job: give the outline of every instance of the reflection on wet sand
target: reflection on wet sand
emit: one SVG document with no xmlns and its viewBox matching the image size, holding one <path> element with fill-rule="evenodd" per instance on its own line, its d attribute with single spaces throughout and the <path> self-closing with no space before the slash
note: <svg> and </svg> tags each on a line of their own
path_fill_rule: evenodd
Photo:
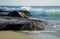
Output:
<svg viewBox="0 0 60 39">
<path fill-rule="evenodd" d="M 23 33 L 27 35 L 36 39 L 60 39 L 60 32 L 48 32 L 42 31 L 44 32 L 38 31 L 22 31 L 21 33 Z M 20 33 L 19 30 L 17 33 Z"/>
</svg>

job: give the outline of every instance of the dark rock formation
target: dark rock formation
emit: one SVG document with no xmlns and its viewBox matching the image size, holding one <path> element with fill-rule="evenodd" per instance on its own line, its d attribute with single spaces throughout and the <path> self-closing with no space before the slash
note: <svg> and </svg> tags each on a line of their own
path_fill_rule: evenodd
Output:
<svg viewBox="0 0 60 39">
<path fill-rule="evenodd" d="M 0 9 L 0 12 L 8 12 L 10 11 L 5 11 Z"/>
<path fill-rule="evenodd" d="M 10 13 L 6 16 L 12 16 L 16 17 L 20 16 L 17 11 L 11 11 L 13 12 L 8 12 Z"/>
<path fill-rule="evenodd" d="M 44 30 L 44 27 L 43 27 L 44 25 L 43 24 L 48 25 L 48 22 L 45 22 L 40 20 L 33 20 L 29 18 L 30 17 L 30 13 L 27 11 L 20 10 L 20 11 L 12 11 L 12 12 L 9 12 L 9 14 L 7 15 L 7 19 L 11 20 L 12 19 L 12 16 L 14 18 L 14 17 L 19 17 L 19 18 L 16 18 L 20 20 L 21 18 L 27 20 L 27 21 L 32 21 L 27 24 L 23 24 L 21 25 L 21 24 L 19 24 L 17 25 L 17 24 L 12 24 L 12 25 L 10 24 L 6 26 L 6 27 L 4 28 L 4 25 L 3 25 L 3 29 L 0 29 L 0 30 Z M 5 16 L 3 18 L 6 18 Z M 8 17 L 8 16 L 11 16 L 11 17 Z M 26 19 L 27 17 L 28 19 Z M 11 19 L 8 18 L 11 18 Z M 20 18 L 20 17 L 22 17 Z M 41 24 L 42 23 L 42 24 Z"/>
<path fill-rule="evenodd" d="M 30 15 L 31 14 L 27 11 L 20 10 L 18 11 L 14 11 L 10 12 L 7 16 L 13 16 L 17 17 L 28 18 Z"/>
<path fill-rule="evenodd" d="M 21 12 L 28 16 L 28 17 L 31 16 L 29 12 L 25 10 L 20 10 L 17 12 Z"/>
<path fill-rule="evenodd" d="M 18 30 L 16 31 L 21 30 L 33 30 L 33 27 L 30 26 L 30 23 L 26 24 L 22 24 L 24 25 L 20 24 L 14 24 L 10 25 L 12 24 L 5 26 L 7 27 L 5 27 L 1 29 L 0 30 L 16 30 L 14 31 Z"/>
<path fill-rule="evenodd" d="M 1 13 L 3 11 L 1 10 L 0 10 Z"/>
</svg>

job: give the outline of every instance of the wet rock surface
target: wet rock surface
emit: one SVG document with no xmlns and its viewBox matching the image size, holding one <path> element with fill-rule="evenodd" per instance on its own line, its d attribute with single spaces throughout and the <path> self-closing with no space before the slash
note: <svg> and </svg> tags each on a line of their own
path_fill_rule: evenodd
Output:
<svg viewBox="0 0 60 39">
<path fill-rule="evenodd" d="M 0 26 L 1 31 L 2 30 L 14 30 L 12 29 L 17 30 L 15 29 L 20 30 L 44 30 L 45 28 L 45 26 L 49 26 L 48 23 L 48 22 L 40 20 L 32 19 L 31 20 L 30 15 L 28 11 L 23 11 L 19 10 L 21 11 L 13 11 L 8 13 L 10 14 L 3 16 L 2 14 L 0 17 L 0 24 L 4 26 Z M 5 12 L 5 11 L 4 10 L 4 12 Z M 2 29 L 2 28 L 3 28 L 4 29 Z"/>
<path fill-rule="evenodd" d="M 23 19 L 18 17 L 11 17 L 10 16 L 9 17 L 7 16 L 7 17 L 4 16 L 4 17 L 2 16 L 0 18 L 2 18 L 5 19 L 5 21 L 4 20 L 2 21 L 0 20 L 0 23 L 1 25 L 6 24 L 4 26 L 7 26 L 4 28 L 3 29 L 9 30 L 10 28 L 13 28 L 11 30 L 14 29 L 15 31 L 16 29 L 18 30 L 18 29 L 20 29 L 20 27 L 21 27 L 21 30 L 43 30 L 44 29 L 43 26 L 41 25 L 42 22 L 41 21 L 36 21 L 36 20 L 28 20 L 28 19 Z M 15 28 L 17 28 L 15 29 Z M 22 27 L 21 26 L 22 26 Z M 1 28 L 1 27 L 0 27 Z M 7 29 L 6 28 L 7 28 Z"/>
</svg>

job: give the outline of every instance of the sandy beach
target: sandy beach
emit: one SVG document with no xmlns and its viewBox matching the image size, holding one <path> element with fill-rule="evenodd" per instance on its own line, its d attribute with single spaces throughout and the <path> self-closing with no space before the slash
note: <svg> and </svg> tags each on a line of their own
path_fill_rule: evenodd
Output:
<svg viewBox="0 0 60 39">
<path fill-rule="evenodd" d="M 0 39 L 33 39 L 33 38 L 26 35 L 22 33 L 18 33 L 13 31 L 0 31 Z"/>
</svg>

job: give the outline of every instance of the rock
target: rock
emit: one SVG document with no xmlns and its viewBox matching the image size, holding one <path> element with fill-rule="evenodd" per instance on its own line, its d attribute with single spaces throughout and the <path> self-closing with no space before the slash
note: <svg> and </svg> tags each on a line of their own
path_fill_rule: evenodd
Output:
<svg viewBox="0 0 60 39">
<path fill-rule="evenodd" d="M 44 27 L 45 25 L 48 25 L 48 22 L 45 21 L 42 21 L 42 20 L 31 19 L 31 18 L 29 18 L 30 17 L 30 13 L 27 11 L 26 10 L 12 11 L 12 12 L 9 12 L 9 14 L 7 15 L 7 17 L 4 16 L 4 17 L 1 18 L 6 18 L 8 21 L 5 20 L 6 23 L 9 25 L 9 24 L 14 24 L 14 23 L 16 24 L 19 23 L 20 25 L 18 25 L 19 26 L 21 25 L 21 23 L 23 23 L 23 22 L 20 21 L 21 18 L 23 20 L 23 19 L 26 20 L 28 22 L 28 21 L 32 21 L 26 24 L 26 22 L 24 22 L 24 24 L 22 24 L 23 26 L 20 28 L 20 30 L 44 30 Z M 4 25 L 1 25 L 0 27 L 2 28 L 4 28 Z M 16 19 L 17 21 L 14 20 Z M 13 21 L 12 19 L 14 19 Z M 15 24 L 14 27 L 15 27 Z M 1 17 L 1 16 L 0 17 Z M 9 16 L 10 16 L 10 17 Z M 19 18 L 18 18 L 19 17 Z M 21 22 L 21 23 L 20 23 Z M 16 26 L 17 26 L 17 25 Z"/>
<path fill-rule="evenodd" d="M 0 29 L 7 27 L 6 26 L 6 24 L 0 24 Z"/>
<path fill-rule="evenodd" d="M 29 12 L 29 11 L 24 10 L 20 10 L 17 12 L 22 12 L 23 13 L 27 16 L 30 17 L 31 16 Z"/>
<path fill-rule="evenodd" d="M 20 16 L 17 11 L 11 11 L 13 12 L 8 12 L 10 13 L 6 16 L 12 16 L 19 17 Z"/>
</svg>

